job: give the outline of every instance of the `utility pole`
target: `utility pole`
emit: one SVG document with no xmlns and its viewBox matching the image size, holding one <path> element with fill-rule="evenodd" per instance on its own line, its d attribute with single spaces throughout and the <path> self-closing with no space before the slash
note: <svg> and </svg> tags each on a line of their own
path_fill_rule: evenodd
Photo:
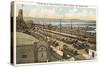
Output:
<svg viewBox="0 0 100 67">
<path fill-rule="evenodd" d="M 71 22 L 71 36 L 72 34 L 72 28 L 73 30 L 72 25 L 72 19 Z"/>
<path fill-rule="evenodd" d="M 61 18 L 60 20 L 60 33 L 61 31 Z"/>
</svg>

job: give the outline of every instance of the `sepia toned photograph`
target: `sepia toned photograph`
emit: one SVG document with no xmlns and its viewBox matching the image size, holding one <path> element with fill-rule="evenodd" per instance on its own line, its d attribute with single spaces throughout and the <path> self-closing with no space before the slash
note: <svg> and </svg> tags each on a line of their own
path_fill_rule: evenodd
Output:
<svg viewBox="0 0 100 67">
<path fill-rule="evenodd" d="M 13 39 L 15 44 L 12 44 L 15 46 L 16 50 L 15 54 L 16 58 L 15 57 L 16 64 L 36 63 L 42 63 L 55 62 L 62 61 L 60 62 L 67 61 L 74 61 L 91 60 L 95 60 L 97 55 L 96 50 L 96 8 L 94 7 L 90 7 L 86 5 L 72 5 L 58 4 L 40 3 L 19 3 L 19 2 L 14 5 L 16 5 L 14 9 L 15 9 L 14 11 L 15 15 L 11 18 L 16 21 L 11 20 L 13 21 L 11 23 L 15 25 L 15 26 L 12 32 L 16 35 L 12 36 L 15 38 Z M 17 32 L 14 32 L 15 30 Z M 14 18 L 15 16 L 15 19 Z"/>
</svg>

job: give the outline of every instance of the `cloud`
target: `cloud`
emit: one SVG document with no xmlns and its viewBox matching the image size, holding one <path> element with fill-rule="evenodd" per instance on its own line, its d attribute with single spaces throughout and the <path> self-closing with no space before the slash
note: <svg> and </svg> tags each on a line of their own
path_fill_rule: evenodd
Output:
<svg viewBox="0 0 100 67">
<path fill-rule="evenodd" d="M 32 7 L 28 6 L 30 7 L 26 6 L 28 7 L 24 7 L 24 17 L 31 17 L 35 18 L 33 17 L 42 18 L 58 18 L 62 19 L 60 18 L 65 19 L 78 19 L 91 20 L 95 20 L 96 18 L 96 13 L 95 9 L 89 8 L 84 8 L 70 7 L 55 7 L 41 6 L 30 6 Z M 18 13 L 17 11 L 16 16 Z"/>
</svg>

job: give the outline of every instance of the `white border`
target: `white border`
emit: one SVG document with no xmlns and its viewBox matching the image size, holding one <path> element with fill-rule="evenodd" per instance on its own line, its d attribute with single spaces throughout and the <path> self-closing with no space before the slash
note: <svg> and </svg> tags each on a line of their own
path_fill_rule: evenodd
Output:
<svg viewBox="0 0 100 67">
<path fill-rule="evenodd" d="M 14 56 L 14 62 L 13 62 L 16 67 L 16 2 L 14 2 L 14 24 L 13 22 L 14 26 L 13 24 L 14 28 L 14 46 L 13 44 L 14 48 L 13 47 L 14 50 L 14 54 L 13 52 Z"/>
</svg>

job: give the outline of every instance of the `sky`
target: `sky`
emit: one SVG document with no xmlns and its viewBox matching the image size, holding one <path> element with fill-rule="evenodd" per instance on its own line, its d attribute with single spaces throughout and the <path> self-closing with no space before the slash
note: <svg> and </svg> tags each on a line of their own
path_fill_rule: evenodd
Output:
<svg viewBox="0 0 100 67">
<path fill-rule="evenodd" d="M 31 4 L 33 5 L 25 4 L 22 6 L 22 4 L 17 4 L 16 7 L 16 15 L 18 15 L 18 13 L 19 9 L 23 9 L 23 13 L 24 17 L 30 17 L 35 18 L 33 17 L 40 18 L 54 18 L 58 19 L 56 18 L 65 19 L 75 19 L 90 20 L 96 20 L 96 9 L 94 8 L 81 7 L 69 6 L 71 7 L 65 6 L 58 6 L 60 7 L 54 6 L 49 6 L 41 5 L 43 6 L 39 5 L 37 5 Z"/>
</svg>

